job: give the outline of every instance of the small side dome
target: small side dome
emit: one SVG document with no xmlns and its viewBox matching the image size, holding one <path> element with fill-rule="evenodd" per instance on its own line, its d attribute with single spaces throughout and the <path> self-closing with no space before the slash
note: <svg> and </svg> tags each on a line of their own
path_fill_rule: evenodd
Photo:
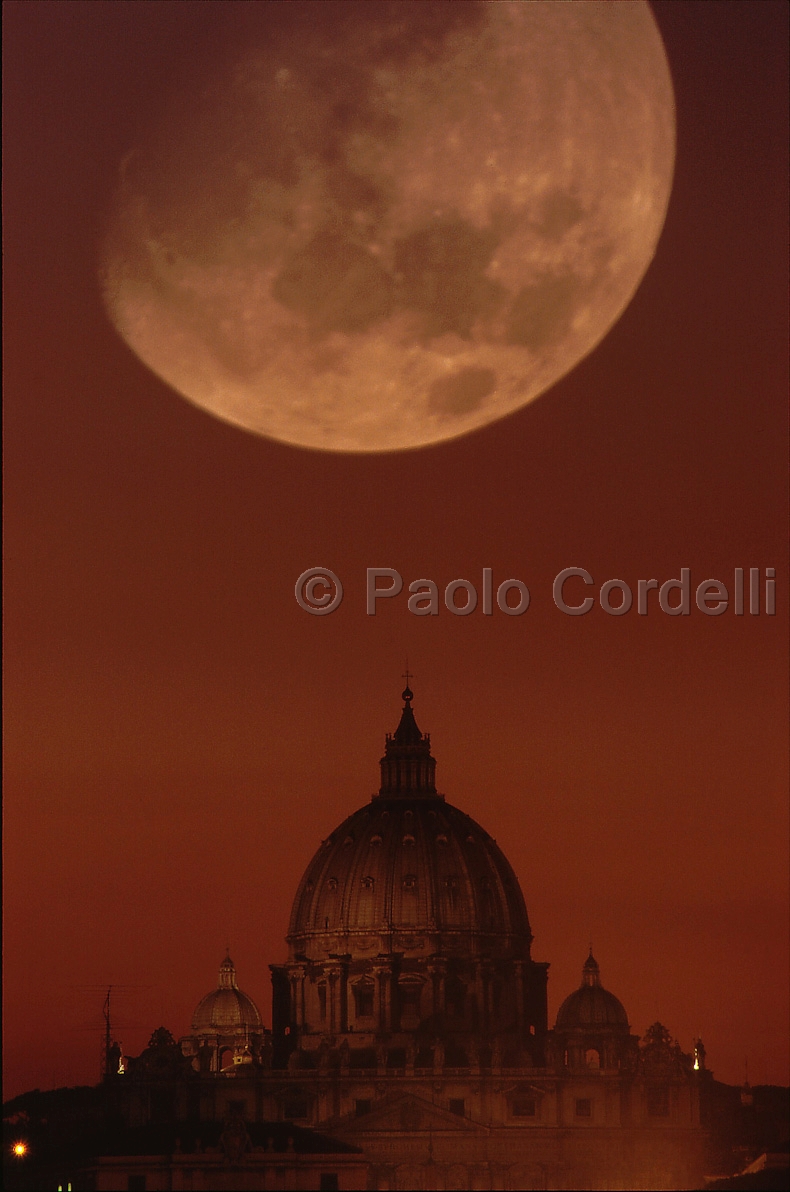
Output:
<svg viewBox="0 0 790 1192">
<path fill-rule="evenodd" d="M 627 1013 L 619 999 L 601 985 L 599 967 L 591 951 L 583 967 L 581 986 L 563 1001 L 558 1012 L 555 1030 L 562 1031 L 595 1028 L 611 1028 L 627 1032 L 629 1028 Z"/>
<path fill-rule="evenodd" d="M 197 1035 L 242 1035 L 262 1031 L 262 1018 L 253 1000 L 237 987 L 235 966 L 228 954 L 220 967 L 217 988 L 203 998 L 197 1007 L 192 1019 L 192 1030 Z"/>
</svg>

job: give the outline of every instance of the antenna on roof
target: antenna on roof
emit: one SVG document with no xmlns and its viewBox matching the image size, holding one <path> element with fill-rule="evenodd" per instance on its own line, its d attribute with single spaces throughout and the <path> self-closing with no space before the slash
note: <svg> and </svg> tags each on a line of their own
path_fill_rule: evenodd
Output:
<svg viewBox="0 0 790 1192">
<path fill-rule="evenodd" d="M 102 1076 L 110 1076 L 111 1024 L 110 1015 L 110 1008 L 112 985 L 107 987 L 107 992 L 102 1011 L 105 1023 L 103 1051 Z"/>
</svg>

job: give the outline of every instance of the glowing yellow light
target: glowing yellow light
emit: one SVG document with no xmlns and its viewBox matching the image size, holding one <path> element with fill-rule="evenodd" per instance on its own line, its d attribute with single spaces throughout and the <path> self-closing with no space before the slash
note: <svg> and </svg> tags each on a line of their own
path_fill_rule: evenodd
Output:
<svg viewBox="0 0 790 1192">
<path fill-rule="evenodd" d="M 28 1150 L 27 1144 L 21 1141 L 14 1144 L 13 1148 L 13 1152 L 16 1156 L 21 1157 L 25 1156 L 27 1154 Z"/>
<path fill-rule="evenodd" d="M 697 1071 L 700 1069 L 700 1065 L 698 1056 L 695 1052 L 694 1070 Z"/>
</svg>

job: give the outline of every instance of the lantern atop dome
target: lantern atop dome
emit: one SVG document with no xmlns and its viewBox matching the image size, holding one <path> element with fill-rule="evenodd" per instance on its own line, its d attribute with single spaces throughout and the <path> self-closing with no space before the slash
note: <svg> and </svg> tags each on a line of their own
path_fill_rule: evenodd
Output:
<svg viewBox="0 0 790 1192">
<path fill-rule="evenodd" d="M 402 692 L 404 703 L 399 724 L 393 734 L 386 734 L 384 757 L 380 759 L 381 773 L 381 783 L 379 797 L 390 798 L 404 796 L 427 796 L 438 797 L 435 784 L 435 760 L 431 755 L 429 734 L 423 734 L 417 725 L 411 705 L 414 695 L 408 684 Z"/>
</svg>

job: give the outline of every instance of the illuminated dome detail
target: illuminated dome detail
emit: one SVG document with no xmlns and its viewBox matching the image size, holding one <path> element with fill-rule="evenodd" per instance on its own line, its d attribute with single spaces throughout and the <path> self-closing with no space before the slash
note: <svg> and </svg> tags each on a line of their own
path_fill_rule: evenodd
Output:
<svg viewBox="0 0 790 1192">
<path fill-rule="evenodd" d="M 558 1012 L 555 1030 L 566 1031 L 576 1028 L 586 1029 L 592 1027 L 616 1028 L 627 1033 L 629 1029 L 628 1017 L 624 1007 L 617 997 L 602 987 L 599 967 L 591 950 L 582 970 L 582 982 L 579 988 L 563 1001 Z"/>
<path fill-rule="evenodd" d="M 262 1031 L 262 1020 L 258 1008 L 250 997 L 240 990 L 236 982 L 236 969 L 228 953 L 220 966 L 217 988 L 203 998 L 196 1009 L 192 1019 L 192 1029 L 195 1034 L 210 1036 Z"/>
</svg>

